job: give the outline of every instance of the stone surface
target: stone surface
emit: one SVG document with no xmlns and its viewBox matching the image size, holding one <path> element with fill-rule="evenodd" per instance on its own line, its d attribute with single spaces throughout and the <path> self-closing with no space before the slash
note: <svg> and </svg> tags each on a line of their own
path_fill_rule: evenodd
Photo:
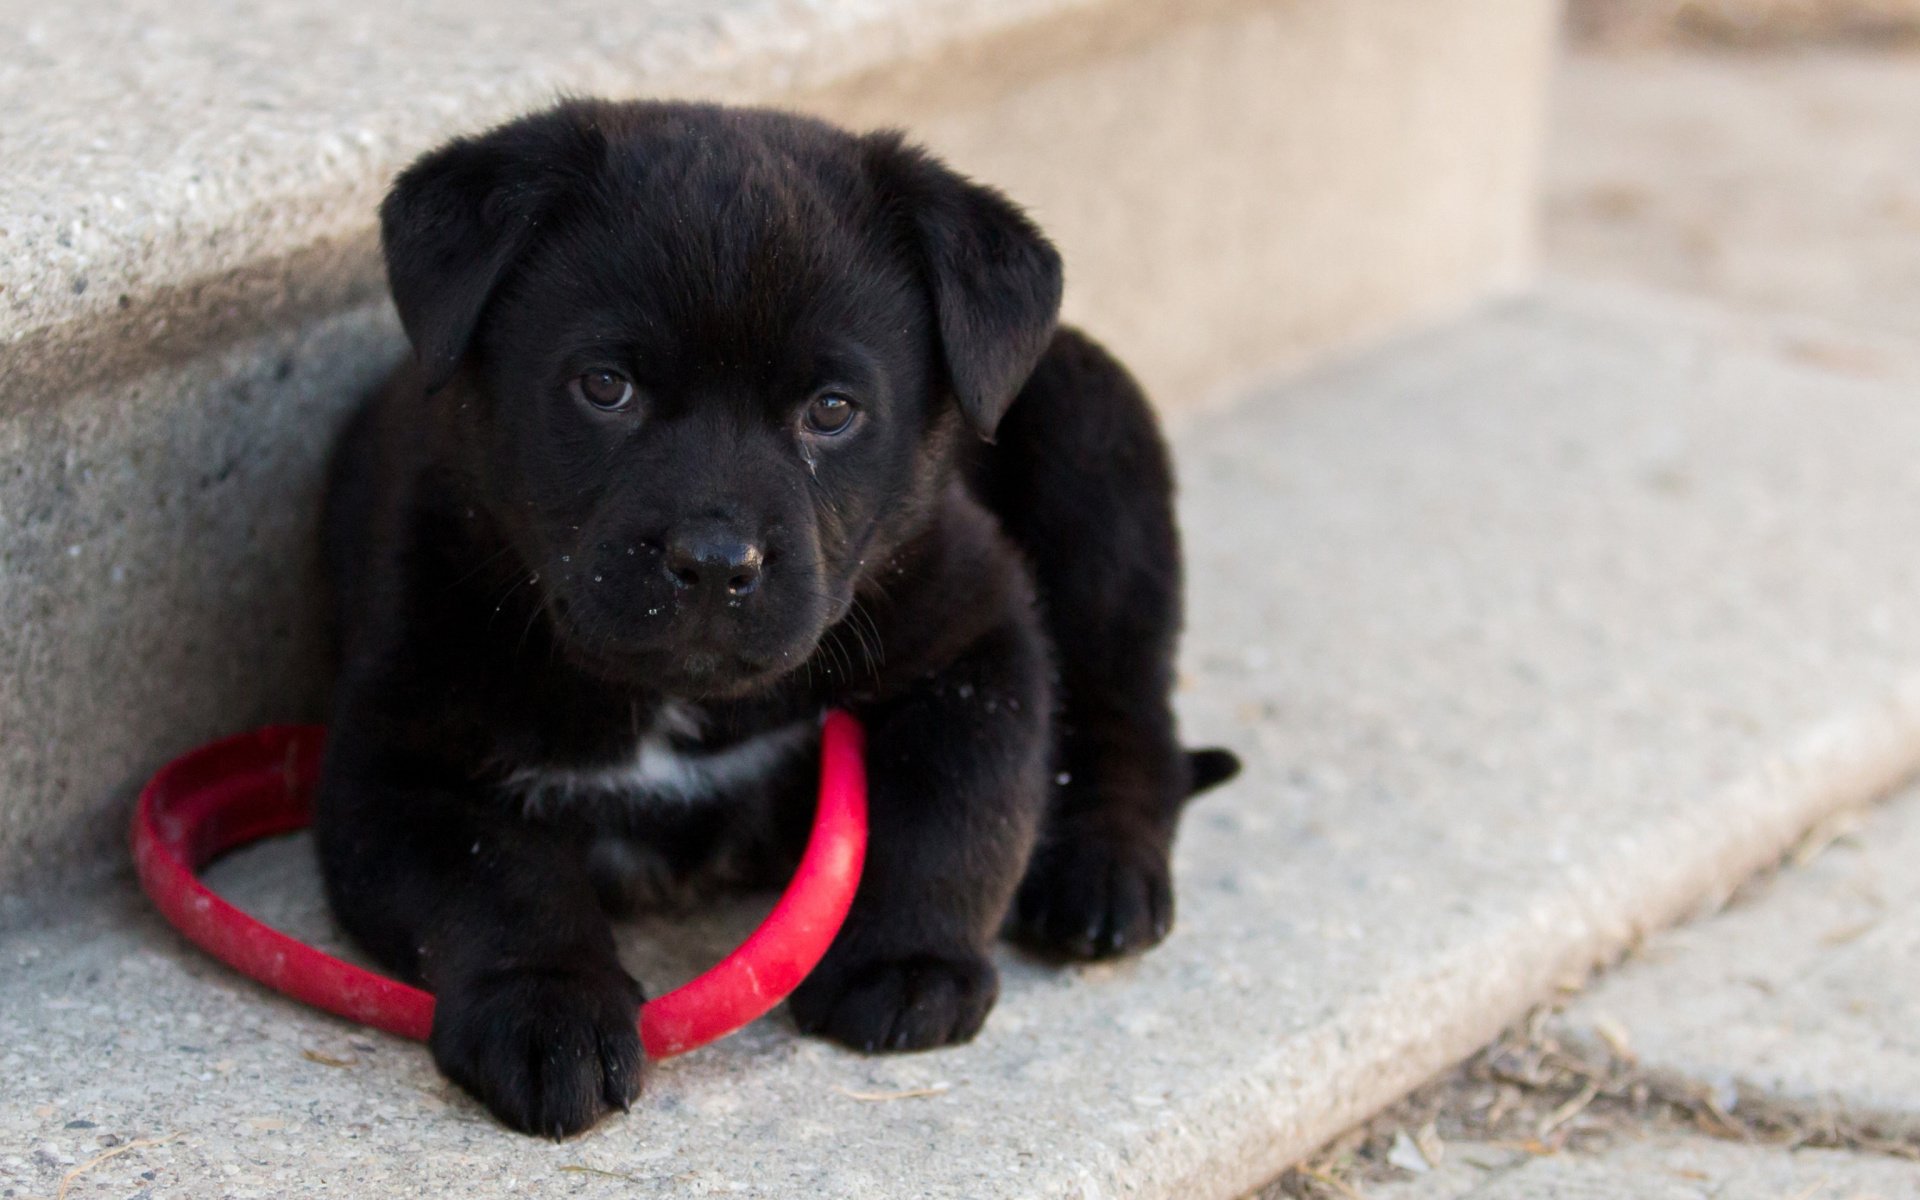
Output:
<svg viewBox="0 0 1920 1200">
<path fill-rule="evenodd" d="M 758 1196 L 1229 1196 L 1241 1193 L 1477 1045 L 1559 983 L 1743 878 L 1825 815 L 1879 792 L 1920 763 L 1920 569 L 1905 529 L 1920 494 L 1911 451 L 1920 434 L 1910 383 L 1838 374 L 1650 297 L 1553 293 L 1248 399 L 1225 417 L 1192 422 L 1180 439 L 1194 596 L 1183 701 L 1191 736 L 1233 744 L 1249 759 L 1245 779 L 1192 811 L 1179 850 L 1181 925 L 1168 943 L 1137 963 L 1056 971 L 1008 954 L 1001 1005 L 975 1045 L 906 1059 L 867 1059 L 796 1038 L 781 1018 L 658 1070 L 636 1112 L 560 1146 L 505 1135 L 433 1075 L 421 1050 L 319 1017 L 237 981 L 169 938 L 121 883 L 61 912 L 19 915 L 0 955 L 0 1185 L 44 1196 L 112 1139 L 161 1139 L 89 1168 L 73 1194 L 280 1195 L 324 1182 L 355 1196 L 426 1190 L 488 1196 L 543 1190 Z M 221 884 L 299 930 L 325 930 L 297 845 L 228 866 Z M 688 927 L 659 921 L 640 930 L 655 988 L 712 954 L 753 912 L 729 909 Z"/>
<path fill-rule="evenodd" d="M 1353 335 L 1524 275 L 1554 5 L 1548 0 L 1475 0 L 1415 8 L 1387 0 L 1319 6 L 1272 0 L 723 0 L 571 0 L 543 6 L 537 20 L 503 0 L 386 5 L 300 3 L 266 12 L 240 0 L 55 6 L 0 0 L 0 137 L 10 164 L 0 198 L 0 348 L 10 361 L 6 408 L 194 352 L 211 343 L 362 302 L 380 291 L 371 233 L 375 203 L 394 171 L 429 146 L 571 93 L 685 96 L 786 103 L 859 124 L 908 125 L 1044 209 L 1075 261 L 1075 304 L 1098 316 L 1125 313 L 1124 331 L 1191 372 L 1205 363 L 1208 321 L 1233 320 L 1252 295 L 1292 323 L 1234 330 L 1233 351 Z M 1217 300 L 1178 320 L 1175 308 L 1212 276 Z"/>
<path fill-rule="evenodd" d="M 384 302 L 289 333 L 264 334 L 185 367 L 158 368 L 115 388 L 0 416 L 0 679 L 0 895 L 82 886 L 124 855 L 123 823 L 137 786 L 161 761 L 199 742 L 269 721 L 322 718 L 325 675 L 319 600 L 317 517 L 321 470 L 331 432 L 349 404 L 404 352 L 396 321 Z"/>
<path fill-rule="evenodd" d="M 1795 53 L 1771 55 L 1575 55 L 1559 71 L 1547 173 L 1546 266 L 1548 271 L 1681 288 L 1723 305 L 1770 311 L 1750 342 L 1834 371 L 1892 379 L 1913 378 L 1920 283 L 1911 198 L 1920 197 L 1920 164 L 1906 150 L 1916 134 L 1916 57 Z M 1699 923 L 1652 937 L 1537 1035 L 1630 1079 L 1614 1048 L 1626 1045 L 1663 1095 L 1714 1098 L 1741 1124 L 1849 1137 L 1896 1149 L 1920 1136 L 1920 1080 L 1913 1028 L 1920 890 L 1920 797 L 1907 790 L 1881 808 L 1843 812 L 1807 838 L 1777 877 L 1744 885 L 1724 914 L 1712 896 Z M 1337 1141 L 1312 1166 L 1372 1200 L 1453 1200 L 1468 1197 L 1906 1197 L 1920 1194 L 1920 1167 L 1868 1149 L 1804 1153 L 1703 1142 L 1674 1132 L 1683 1115 L 1626 1108 L 1615 1081 L 1594 1106 L 1581 1108 L 1578 1070 L 1557 1089 L 1495 1091 L 1482 1058 L 1382 1116 L 1364 1155 Z M 1861 30 L 1873 16 L 1920 16 L 1911 0 L 1574 0 L 1573 18 L 1628 40 L 1666 40 L 1676 29 L 1766 39 Z M 1297 1173 L 1262 1190 L 1261 1196 L 1343 1194 Z M 1428 1172 L 1413 1136 L 1437 1113 L 1444 1154 Z M 1553 1145 L 1575 1133 L 1562 1155 L 1537 1161 L 1523 1146 L 1550 1125 Z M 1488 1052 L 1498 1064 L 1505 1046 L 1528 1037 L 1510 1032 Z"/>
<path fill-rule="evenodd" d="M 1920 164 L 1907 150 L 1920 135 L 1920 56 L 1804 53 L 1787 55 L 1576 55 L 1558 76 L 1545 232 L 1550 263 L 1558 271 L 1672 286 L 1746 308 L 1818 315 L 1789 336 L 1790 353 L 1837 371 L 1890 377 L 1911 373 L 1920 308 Z M 1656 940 L 1572 1010 L 1566 1029 L 1595 1037 L 1598 1018 L 1626 1031 L 1648 1067 L 1738 1092 L 1743 1086 L 1813 1110 L 1843 1110 L 1899 1129 L 1920 1130 L 1920 1058 L 1910 998 L 1920 991 L 1913 965 L 1920 957 L 1920 804 L 1908 795 L 1862 818 L 1862 825 L 1814 861 L 1786 872 L 1750 904 Z M 1886 5 L 1800 4 L 1803 10 L 1861 11 L 1920 7 L 1896 0 Z"/>
<path fill-rule="evenodd" d="M 616 6 L 596 0 L 562 0 L 533 15 L 516 6 L 443 0 L 413 5 L 301 4 L 264 9 L 241 0 L 54 5 L 6 0 L 0 17 L 0 140 L 8 147 L 7 187 L 0 199 L 0 258 L 7 266 L 2 345 L 77 322 L 108 318 L 124 303 L 150 324 L 205 324 L 224 301 L 167 294 L 327 244 L 361 242 L 383 184 L 403 162 L 447 135 L 487 124 L 565 92 L 730 91 L 771 95 L 803 82 L 820 82 L 964 36 L 1091 5 L 1082 0 L 802 0 L 641 0 Z M 145 313 L 155 299 L 186 305 L 184 314 Z M 371 261 L 361 253 L 346 268 L 365 276 Z"/>
<path fill-rule="evenodd" d="M 1701 1200 L 1737 1197 L 1776 1200 L 1913 1200 L 1920 1195 L 1920 1166 L 1893 1158 L 1823 1150 L 1798 1151 L 1726 1143 L 1703 1138 L 1677 1137 L 1621 1144 L 1598 1156 L 1569 1155 L 1529 1159 L 1517 1165 L 1482 1168 L 1467 1160 L 1450 1160 L 1435 1174 L 1400 1183 L 1368 1188 L 1367 1200 Z"/>
<path fill-rule="evenodd" d="M 86 879 L 111 857 L 128 788 L 161 761 L 200 740 L 263 720 L 313 716 L 322 686 L 310 538 L 317 467 L 344 407 L 398 353 L 374 251 L 372 209 L 392 169 L 452 130 L 471 130 L 567 90 L 773 98 L 857 125 L 899 124 L 1031 205 L 1068 256 L 1068 314 L 1111 342 L 1171 411 L 1198 412 L 1226 381 L 1461 306 L 1526 277 L 1552 7 L 1546 0 L 1464 0 L 1439 7 L 1373 0 L 1327 5 L 1231 0 L 1173 5 L 1142 0 L 896 0 L 546 5 L 537 23 L 507 3 L 278 6 L 273 17 L 232 0 L 169 4 L 28 6 L 0 0 L 0 414 L 0 742 L 0 893 L 39 890 L 65 875 Z"/>
<path fill-rule="evenodd" d="M 1664 933 L 1584 996 L 1560 1019 L 1565 1030 L 1586 1038 L 1622 1037 L 1647 1070 L 1723 1089 L 1732 1099 L 1748 1093 L 1816 1112 L 1840 1112 L 1892 1134 L 1920 1138 L 1920 1026 L 1914 1000 L 1920 992 L 1920 794 L 1908 791 L 1883 808 L 1850 815 L 1827 831 L 1838 839 L 1810 862 L 1790 868 L 1721 915 Z"/>
</svg>

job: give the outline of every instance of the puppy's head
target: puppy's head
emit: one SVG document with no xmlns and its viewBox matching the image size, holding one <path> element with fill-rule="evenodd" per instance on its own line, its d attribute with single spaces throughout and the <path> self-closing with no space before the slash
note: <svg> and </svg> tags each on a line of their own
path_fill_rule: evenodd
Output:
<svg viewBox="0 0 1920 1200">
<path fill-rule="evenodd" d="M 390 287 L 430 396 L 454 429 L 461 472 L 519 557 L 569 657 L 601 676 L 693 696 L 743 693 L 798 667 L 851 605 L 857 585 L 923 524 L 963 438 L 989 436 L 1050 338 L 1060 296 L 1060 260 L 1045 239 L 1002 195 L 965 180 L 889 133 L 857 137 L 799 116 L 704 106 L 573 102 L 429 153 L 401 176 L 381 210 Z"/>
</svg>

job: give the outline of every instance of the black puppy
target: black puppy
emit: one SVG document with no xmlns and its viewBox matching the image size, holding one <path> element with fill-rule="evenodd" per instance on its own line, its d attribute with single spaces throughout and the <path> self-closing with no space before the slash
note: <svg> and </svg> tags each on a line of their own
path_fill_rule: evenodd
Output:
<svg viewBox="0 0 1920 1200">
<path fill-rule="evenodd" d="M 867 1050 L 919 1050 L 973 1037 L 998 993 L 989 947 L 1003 925 L 1026 944 L 1070 957 L 1139 951 L 1165 937 L 1173 914 L 1168 851 L 1184 799 L 1238 769 L 1226 751 L 1183 752 L 1168 702 L 1181 603 L 1169 464 L 1150 409 L 1124 371 L 1084 336 L 1054 329 L 1062 272 L 1054 249 L 1012 203 L 887 134 L 860 137 L 790 114 L 675 104 L 572 102 L 427 154 L 400 177 L 381 212 L 390 287 L 417 358 L 357 415 L 338 450 L 325 523 L 343 663 L 315 825 L 329 897 L 341 921 L 378 959 L 437 993 L 431 1048 L 441 1069 L 514 1128 L 561 1136 L 634 1097 L 643 1065 L 633 1017 L 642 990 L 618 962 L 607 914 L 705 877 L 769 884 L 791 868 L 809 821 L 818 715 L 830 705 L 852 709 L 869 730 L 870 853 L 852 914 L 825 959 L 790 1001 L 798 1027 Z"/>
</svg>

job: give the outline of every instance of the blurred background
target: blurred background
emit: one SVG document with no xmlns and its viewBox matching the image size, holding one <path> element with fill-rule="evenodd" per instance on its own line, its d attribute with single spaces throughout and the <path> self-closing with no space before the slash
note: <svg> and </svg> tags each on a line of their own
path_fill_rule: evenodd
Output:
<svg viewBox="0 0 1920 1200">
<path fill-rule="evenodd" d="M 1557 81 L 1546 178 L 1546 254 L 1556 269 L 1598 278 L 1630 279 L 1775 310 L 1802 311 L 1899 332 L 1920 330 L 1920 4 L 1909 0 L 1570 0 L 1568 53 Z"/>
<path fill-rule="evenodd" d="M 1920 28 L 1920 12 L 1910 0 L 1570 0 L 1568 22 L 1577 45 L 1632 49 L 1679 45 L 1695 48 L 1789 49 L 1817 45 L 1876 49 L 1914 47 Z"/>
</svg>

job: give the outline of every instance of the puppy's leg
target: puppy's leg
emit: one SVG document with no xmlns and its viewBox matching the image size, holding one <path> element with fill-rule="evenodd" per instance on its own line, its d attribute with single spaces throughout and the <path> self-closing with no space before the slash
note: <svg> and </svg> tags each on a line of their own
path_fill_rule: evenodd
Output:
<svg viewBox="0 0 1920 1200">
<path fill-rule="evenodd" d="M 380 751 L 346 728 L 335 734 L 317 802 L 315 829 L 331 907 L 350 932 L 387 967 L 424 983 L 437 996 L 430 1046 L 438 1066 L 512 1128 L 558 1138 L 584 1129 L 611 1108 L 626 1108 L 639 1089 L 643 1063 L 636 1025 L 641 988 L 620 966 L 607 920 L 598 905 L 578 847 L 438 777 L 417 763 Z"/>
<path fill-rule="evenodd" d="M 950 667 L 913 685 L 905 695 L 857 710 L 866 728 L 870 802 L 869 853 L 853 909 L 827 955 L 792 996 L 790 1010 L 799 1028 L 866 1051 L 910 1051 L 966 1041 L 976 1034 L 998 995 L 998 977 L 988 955 L 1034 842 L 1044 808 L 1048 728 L 1044 648 L 1030 619 L 986 636 Z"/>
<path fill-rule="evenodd" d="M 978 489 L 1031 561 L 1060 670 L 1058 774 L 1049 821 L 1016 903 L 1012 934 L 1035 948 L 1076 957 L 1101 957 L 1142 950 L 1164 938 L 1174 918 L 1169 856 L 1178 813 L 1189 795 L 1235 774 L 1238 761 L 1226 750 L 1183 751 L 1171 707 L 1176 641 L 1181 621 L 1181 570 L 1170 459 L 1150 406 L 1124 368 L 1084 335 L 1063 328 L 1005 418 L 975 477 Z"/>
</svg>

